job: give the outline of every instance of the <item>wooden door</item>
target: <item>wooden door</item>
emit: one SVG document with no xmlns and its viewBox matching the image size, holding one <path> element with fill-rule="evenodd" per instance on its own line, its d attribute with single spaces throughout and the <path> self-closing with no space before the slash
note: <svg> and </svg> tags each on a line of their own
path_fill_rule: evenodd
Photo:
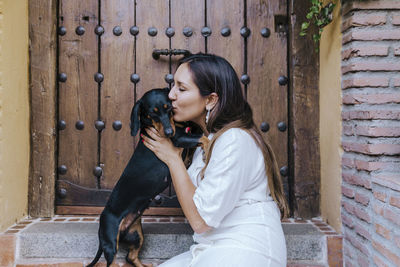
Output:
<svg viewBox="0 0 400 267">
<path fill-rule="evenodd" d="M 157 49 L 183 49 L 195 53 L 200 52 L 216 54 L 226 58 L 233 66 L 241 79 L 247 98 L 253 109 L 255 120 L 271 143 L 275 151 L 284 181 L 286 192 L 288 191 L 288 159 L 287 48 L 287 0 L 273 0 L 269 1 L 251 0 L 210 1 L 160 0 L 149 1 L 139 0 L 60 0 L 58 19 L 58 172 L 56 196 L 57 212 L 67 214 L 98 213 L 101 209 L 132 154 L 137 140 L 130 136 L 129 119 L 132 106 L 149 88 L 169 86 L 168 79 L 176 67 L 178 56 L 162 56 L 158 59 L 152 58 L 153 51 Z M 161 203 L 153 203 L 152 214 L 181 214 L 172 186 L 162 193 Z"/>
</svg>

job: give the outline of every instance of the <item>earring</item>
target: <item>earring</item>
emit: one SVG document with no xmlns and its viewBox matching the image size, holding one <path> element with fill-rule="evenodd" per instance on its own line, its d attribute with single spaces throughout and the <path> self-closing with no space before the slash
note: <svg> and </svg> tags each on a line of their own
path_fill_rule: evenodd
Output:
<svg viewBox="0 0 400 267">
<path fill-rule="evenodd" d="M 205 120 L 206 126 L 208 123 L 209 117 L 210 111 L 211 110 L 207 109 L 207 112 Z"/>
</svg>

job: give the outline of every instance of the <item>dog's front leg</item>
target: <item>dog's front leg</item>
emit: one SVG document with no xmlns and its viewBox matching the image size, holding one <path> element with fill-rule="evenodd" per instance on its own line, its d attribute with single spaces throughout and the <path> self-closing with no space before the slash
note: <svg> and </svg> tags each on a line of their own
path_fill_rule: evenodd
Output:
<svg viewBox="0 0 400 267">
<path fill-rule="evenodd" d="M 126 257 L 127 262 L 137 267 L 152 267 L 152 264 L 148 265 L 146 264 L 142 264 L 138 256 L 141 249 L 142 248 L 144 239 L 143 234 L 141 221 L 141 217 L 138 217 L 130 226 L 125 236 L 124 235 L 124 239 L 129 245 L 129 251 L 127 256 Z"/>
</svg>

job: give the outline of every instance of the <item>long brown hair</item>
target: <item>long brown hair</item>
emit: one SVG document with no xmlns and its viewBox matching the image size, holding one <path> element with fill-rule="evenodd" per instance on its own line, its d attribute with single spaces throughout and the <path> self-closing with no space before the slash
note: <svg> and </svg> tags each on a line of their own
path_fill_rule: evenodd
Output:
<svg viewBox="0 0 400 267">
<path fill-rule="evenodd" d="M 221 57 L 215 55 L 199 53 L 182 58 L 179 62 L 178 66 L 184 63 L 187 63 L 191 72 L 193 81 L 199 89 L 202 96 L 207 96 L 214 92 L 218 95 L 218 101 L 215 107 L 211 110 L 207 126 L 207 130 L 211 133 L 215 133 L 211 139 L 210 148 L 206 151 L 205 160 L 205 165 L 200 174 L 203 177 L 211 157 L 214 144 L 218 137 L 231 128 L 241 128 L 250 134 L 263 153 L 266 174 L 268 178 L 268 186 L 272 197 L 277 204 L 281 212 L 282 217 L 287 217 L 289 214 L 289 210 L 285 196 L 276 159 L 271 146 L 268 141 L 264 140 L 253 120 L 253 114 L 250 106 L 244 97 L 238 76 L 228 61 Z"/>
</svg>

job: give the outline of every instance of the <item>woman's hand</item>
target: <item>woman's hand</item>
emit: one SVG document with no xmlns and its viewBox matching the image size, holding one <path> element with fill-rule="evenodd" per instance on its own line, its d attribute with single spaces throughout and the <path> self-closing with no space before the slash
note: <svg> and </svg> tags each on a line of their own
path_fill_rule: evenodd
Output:
<svg viewBox="0 0 400 267">
<path fill-rule="evenodd" d="M 175 147 L 170 139 L 160 135 L 155 128 L 147 128 L 146 131 L 150 138 L 144 135 L 142 136 L 144 145 L 156 154 L 159 159 L 166 163 L 170 170 L 171 176 L 178 199 L 185 215 L 188 219 L 191 226 L 196 233 L 202 233 L 211 229 L 205 222 L 200 215 L 193 201 L 193 198 L 196 188 L 191 181 L 181 157 L 182 150 L 184 149 Z"/>
<path fill-rule="evenodd" d="M 174 146 L 172 142 L 169 138 L 161 136 L 157 130 L 153 127 L 149 127 L 151 128 L 146 128 L 146 131 L 150 138 L 144 135 L 142 135 L 144 145 L 152 151 L 153 151 L 158 158 L 169 166 L 171 166 L 177 160 L 181 160 L 181 155 L 184 148 L 179 148 Z"/>
</svg>

